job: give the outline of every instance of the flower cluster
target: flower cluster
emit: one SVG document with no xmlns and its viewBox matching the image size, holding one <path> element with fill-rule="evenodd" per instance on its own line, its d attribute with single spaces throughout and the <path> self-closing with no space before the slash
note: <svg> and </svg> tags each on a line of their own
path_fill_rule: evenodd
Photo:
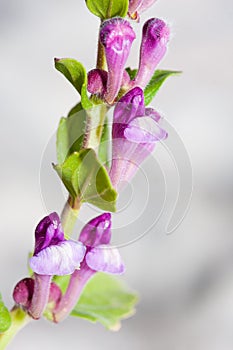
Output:
<svg viewBox="0 0 233 350">
<path fill-rule="evenodd" d="M 41 220 L 35 231 L 35 247 L 33 256 L 29 259 L 29 264 L 34 273 L 34 278 L 25 278 L 16 285 L 13 295 L 15 302 L 25 308 L 33 318 L 38 319 L 42 314 L 48 302 L 54 301 L 58 315 L 65 313 L 67 315 L 67 302 L 64 307 L 59 288 L 53 283 L 51 283 L 51 277 L 55 275 L 72 275 L 72 278 L 83 284 L 96 272 L 102 272 L 114 274 L 122 274 L 125 269 L 124 264 L 118 250 L 110 246 L 111 234 L 111 213 L 104 213 L 87 223 L 82 230 L 78 241 L 68 240 L 65 239 L 61 224 L 60 219 L 57 213 L 53 213 Z M 75 304 L 77 300 L 77 295 L 74 299 L 69 296 L 69 303 Z M 79 289 L 75 288 L 75 295 Z"/>
<path fill-rule="evenodd" d="M 154 72 L 156 67 L 163 57 L 166 51 L 169 38 L 169 28 L 163 20 L 155 18 L 150 19 L 143 25 L 142 38 L 140 52 L 140 61 L 136 77 L 131 81 L 125 69 L 125 65 L 129 55 L 132 44 L 136 36 L 129 22 L 123 18 L 115 18 L 104 21 L 100 29 L 100 41 L 104 47 L 108 71 L 96 69 L 91 70 L 88 75 L 88 89 L 91 94 L 95 94 L 106 101 L 109 105 L 113 103 L 122 89 L 126 92 L 134 87 L 139 87 L 144 88 L 148 83 Z"/>
<path fill-rule="evenodd" d="M 88 75 L 88 86 L 89 92 L 97 95 L 109 104 L 117 100 L 114 112 L 112 131 L 112 160 L 110 172 L 112 183 L 118 190 L 126 183 L 130 181 L 141 163 L 153 150 L 156 142 L 164 140 L 168 134 L 159 126 L 160 116 L 154 109 L 145 107 L 143 90 L 151 79 L 156 67 L 165 54 L 169 37 L 169 28 L 163 20 L 155 18 L 150 19 L 144 24 L 140 52 L 140 57 L 139 66 L 135 77 L 131 80 L 125 68 L 126 61 L 129 55 L 132 43 L 135 38 L 134 32 L 129 22 L 121 18 L 115 18 L 104 21 L 100 29 L 100 41 L 104 47 L 108 71 L 97 69 L 90 71 Z M 130 1 L 129 12 L 131 18 L 151 5 L 154 1 L 134 1 Z M 124 94 L 119 100 L 118 95 L 124 91 Z"/>
</svg>

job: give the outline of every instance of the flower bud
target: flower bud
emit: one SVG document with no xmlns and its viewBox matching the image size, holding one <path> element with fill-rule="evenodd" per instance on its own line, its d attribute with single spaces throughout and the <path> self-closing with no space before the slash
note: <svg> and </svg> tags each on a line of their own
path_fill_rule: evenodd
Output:
<svg viewBox="0 0 233 350">
<path fill-rule="evenodd" d="M 106 89 L 108 73 L 106 71 L 98 69 L 94 69 L 89 72 L 88 73 L 88 84 L 87 88 L 90 93 L 99 95 L 101 98 L 106 93 Z"/>
<path fill-rule="evenodd" d="M 34 290 L 34 280 L 31 278 L 24 278 L 24 279 L 18 282 L 14 289 L 13 294 L 13 298 L 16 304 L 20 305 L 26 309 L 30 307 L 31 302 Z"/>
<path fill-rule="evenodd" d="M 128 21 L 117 17 L 112 19 L 106 20 L 102 25 L 100 29 L 100 40 L 104 47 L 108 69 L 107 92 L 106 90 L 105 98 L 108 103 L 112 103 L 117 95 L 121 86 L 124 70 L 125 64 L 130 52 L 131 47 L 132 43 L 135 38 L 135 34 L 133 30 Z"/>
<path fill-rule="evenodd" d="M 152 18 L 147 21 L 144 25 L 143 30 L 143 34 L 140 51 L 140 60 L 138 72 L 136 77 L 134 81 L 134 86 L 140 86 L 141 88 L 145 88 L 154 73 L 156 67 L 165 54 L 166 52 L 170 32 L 168 27 L 165 22 L 161 20 L 156 18 Z"/>
</svg>

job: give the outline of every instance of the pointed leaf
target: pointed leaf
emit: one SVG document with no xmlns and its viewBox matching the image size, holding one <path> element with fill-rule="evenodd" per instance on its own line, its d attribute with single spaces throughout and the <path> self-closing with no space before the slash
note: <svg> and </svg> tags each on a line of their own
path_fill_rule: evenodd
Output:
<svg viewBox="0 0 233 350">
<path fill-rule="evenodd" d="M 108 18 L 114 17 L 116 16 L 125 17 L 128 11 L 128 0 L 86 0 L 86 4 L 89 10 L 95 15 L 104 20 Z"/>
<path fill-rule="evenodd" d="M 86 149 L 76 152 L 69 156 L 62 165 L 55 166 L 56 170 L 73 199 L 79 198 L 80 202 L 88 202 L 104 210 L 115 211 L 115 209 L 117 194 L 112 185 L 107 171 L 97 158 L 93 149 Z"/>
<path fill-rule="evenodd" d="M 79 93 L 81 96 L 81 103 L 84 109 L 88 109 L 92 107 L 92 104 L 89 99 L 87 93 L 87 76 L 86 71 L 82 64 L 74 59 L 66 58 L 62 59 L 55 59 L 55 66 L 58 71 L 59 71 L 66 77 Z"/>
<path fill-rule="evenodd" d="M 156 70 L 153 76 L 150 81 L 146 87 L 144 91 L 145 103 L 145 105 L 147 105 L 151 102 L 163 83 L 169 76 L 179 74 L 182 72 L 178 71 L 160 70 Z"/>
<path fill-rule="evenodd" d="M 6 332 L 8 330 L 11 325 L 11 316 L 9 311 L 2 300 L 1 293 L 0 296 L 0 333 Z"/>
<path fill-rule="evenodd" d="M 71 314 L 71 316 L 80 317 L 93 322 L 99 322 L 107 328 L 111 330 L 118 330 L 120 327 L 120 321 L 131 316 L 135 313 L 135 304 L 137 303 L 138 299 L 137 295 L 120 279 L 104 273 L 97 273 L 88 283 L 83 292 L 77 304 Z"/>
</svg>

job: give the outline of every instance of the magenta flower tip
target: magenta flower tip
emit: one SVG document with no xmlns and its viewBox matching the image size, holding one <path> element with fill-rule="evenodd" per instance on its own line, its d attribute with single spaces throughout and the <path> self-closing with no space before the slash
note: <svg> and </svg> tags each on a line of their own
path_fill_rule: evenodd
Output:
<svg viewBox="0 0 233 350">
<path fill-rule="evenodd" d="M 104 213 L 99 216 L 89 221 L 83 228 L 80 234 L 79 240 L 85 245 L 88 247 L 94 247 L 100 244 L 107 244 L 110 242 L 111 236 L 111 214 L 109 213 Z"/>
</svg>

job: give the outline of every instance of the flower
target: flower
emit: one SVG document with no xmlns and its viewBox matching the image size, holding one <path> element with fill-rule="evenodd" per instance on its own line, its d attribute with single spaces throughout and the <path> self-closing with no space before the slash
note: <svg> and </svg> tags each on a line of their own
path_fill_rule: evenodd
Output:
<svg viewBox="0 0 233 350">
<path fill-rule="evenodd" d="M 143 92 L 140 87 L 135 87 L 123 96 L 116 105 L 114 110 L 112 134 L 113 143 L 112 154 L 112 162 L 109 174 L 113 185 L 115 187 L 119 190 L 124 186 L 126 182 L 129 182 L 136 172 L 143 160 L 147 158 L 154 149 L 156 142 L 166 139 L 168 133 L 159 126 L 160 116 L 156 111 L 151 108 L 145 108 Z"/>
<path fill-rule="evenodd" d="M 128 14 L 131 19 L 139 21 L 140 18 L 139 15 L 153 5 L 156 0 L 129 0 L 129 3 Z"/>
<path fill-rule="evenodd" d="M 166 53 L 167 45 L 169 38 L 170 33 L 169 29 L 167 25 L 163 20 L 156 18 L 152 18 L 145 23 L 143 27 L 143 33 L 140 51 L 140 59 L 139 68 L 135 79 L 134 80 L 134 86 L 139 86 L 144 88 L 150 80 L 154 72 L 156 67 L 165 54 Z"/>
<path fill-rule="evenodd" d="M 90 221 L 85 225 L 80 234 L 79 239 L 86 247 L 86 253 L 81 265 L 80 270 L 75 270 L 71 276 L 67 290 L 56 307 L 53 311 L 53 316 L 54 322 L 60 322 L 68 316 L 76 304 L 84 288 L 91 277 L 98 271 L 113 274 L 122 274 L 125 270 L 124 264 L 119 253 L 118 249 L 114 248 L 109 245 L 111 237 L 111 213 L 104 213 Z"/>
<path fill-rule="evenodd" d="M 121 86 L 122 79 L 125 65 L 127 58 L 128 58 L 132 43 L 135 38 L 135 34 L 129 22 L 119 17 L 116 17 L 111 19 L 104 21 L 100 29 L 100 41 L 105 48 L 105 52 L 108 69 L 107 90 L 105 95 L 105 99 L 108 103 L 112 103 L 117 95 Z"/>
<path fill-rule="evenodd" d="M 84 257 L 86 249 L 82 243 L 70 240 L 65 240 L 59 217 L 56 213 L 52 213 L 41 220 L 35 231 L 35 248 L 33 257 L 31 257 L 29 262 L 30 266 L 35 273 L 42 275 L 62 275 L 71 274 L 75 269 L 79 268 L 80 264 Z"/>
<path fill-rule="evenodd" d="M 104 213 L 88 222 L 82 230 L 80 234 L 79 239 L 87 248 L 84 260 L 89 268 L 95 271 L 100 271 L 109 273 L 114 274 L 121 274 L 124 272 L 125 268 L 118 250 L 117 248 L 114 248 L 109 245 L 111 238 L 111 213 Z"/>
</svg>

